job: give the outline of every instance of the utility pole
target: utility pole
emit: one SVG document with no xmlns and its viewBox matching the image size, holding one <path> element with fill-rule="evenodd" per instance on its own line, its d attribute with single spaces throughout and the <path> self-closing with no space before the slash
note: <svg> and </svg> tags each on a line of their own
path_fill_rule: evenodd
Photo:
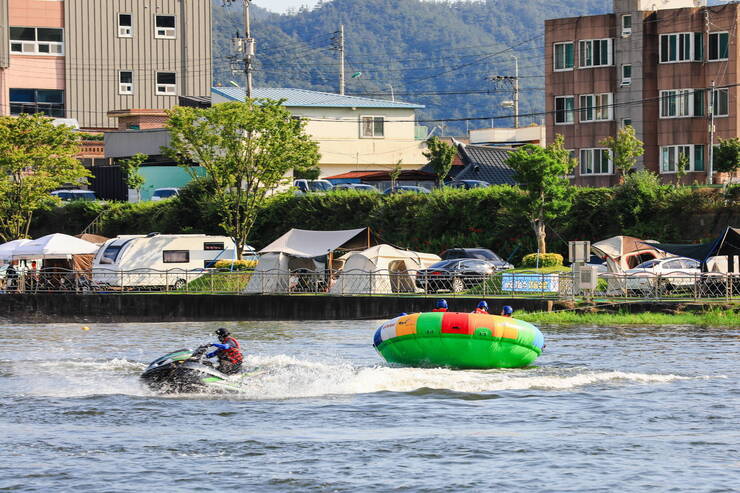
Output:
<svg viewBox="0 0 740 493">
<path fill-rule="evenodd" d="M 518 57 L 514 56 L 515 64 L 515 76 L 507 76 L 497 75 L 488 77 L 488 79 L 494 82 L 498 85 L 502 85 L 510 87 L 514 96 L 511 101 L 503 101 L 502 106 L 514 109 L 514 127 L 519 129 L 519 105 L 520 99 L 519 72 Z"/>
<path fill-rule="evenodd" d="M 249 9 L 251 0 L 242 0 L 243 4 L 243 13 L 245 29 L 245 37 L 242 38 L 237 31 L 236 35 L 232 40 L 234 47 L 238 54 L 230 57 L 232 72 L 238 72 L 240 64 L 243 64 L 243 69 L 246 80 L 246 99 L 252 98 L 253 88 L 253 70 L 255 51 L 255 41 L 251 36 L 250 18 Z M 223 0 L 224 6 L 229 6 L 239 0 Z M 240 54 L 242 58 L 239 60 Z"/>
<path fill-rule="evenodd" d="M 332 49 L 338 52 L 339 56 L 339 94 L 344 96 L 345 92 L 345 44 L 344 25 L 342 24 L 339 31 L 335 32 L 333 37 L 331 38 L 332 42 Z"/>
<path fill-rule="evenodd" d="M 708 129 L 709 135 L 709 149 L 708 162 L 706 167 L 707 171 L 707 184 L 709 185 L 713 184 L 713 167 L 714 145 L 714 139 L 715 127 L 714 123 L 715 105 L 715 89 L 716 85 L 715 81 L 712 81 L 711 89 L 709 99 L 709 125 Z"/>
</svg>

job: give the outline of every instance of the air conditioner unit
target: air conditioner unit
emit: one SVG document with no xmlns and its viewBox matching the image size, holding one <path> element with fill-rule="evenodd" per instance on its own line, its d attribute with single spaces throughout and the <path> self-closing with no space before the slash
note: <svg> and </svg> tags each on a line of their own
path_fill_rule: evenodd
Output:
<svg viewBox="0 0 740 493">
<path fill-rule="evenodd" d="M 632 32 L 631 28 L 626 28 L 622 30 L 621 36 L 624 38 L 631 36 Z"/>
<path fill-rule="evenodd" d="M 174 38 L 176 32 L 175 28 L 158 28 L 156 29 L 157 37 L 168 38 Z"/>
<path fill-rule="evenodd" d="M 119 30 L 118 31 L 119 37 L 132 37 L 132 27 L 130 26 L 119 26 Z"/>
<path fill-rule="evenodd" d="M 121 83 L 119 87 L 119 92 L 122 94 L 129 94 L 133 93 L 133 84 L 127 83 Z"/>
<path fill-rule="evenodd" d="M 581 266 L 576 272 L 576 289 L 580 291 L 585 290 L 595 290 L 597 286 L 598 280 L 598 274 L 595 268 L 588 266 Z"/>
<path fill-rule="evenodd" d="M 160 94 L 174 95 L 176 92 L 176 87 L 173 85 L 157 85 L 157 92 Z"/>
</svg>

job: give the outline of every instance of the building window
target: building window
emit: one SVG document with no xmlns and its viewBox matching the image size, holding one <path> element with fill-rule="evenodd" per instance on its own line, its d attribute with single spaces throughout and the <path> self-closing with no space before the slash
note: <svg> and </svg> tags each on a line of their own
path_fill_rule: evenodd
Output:
<svg viewBox="0 0 740 493">
<path fill-rule="evenodd" d="M 554 71 L 563 71 L 572 70 L 574 67 L 574 45 L 571 41 L 566 43 L 554 43 Z"/>
<path fill-rule="evenodd" d="M 155 38 L 162 39 L 174 39 L 176 36 L 175 20 L 175 16 L 169 15 L 155 15 Z"/>
<path fill-rule="evenodd" d="M 713 93 L 713 112 L 714 116 L 729 116 L 729 88 L 723 88 L 721 89 L 715 89 Z"/>
<path fill-rule="evenodd" d="M 64 55 L 64 40 L 63 29 L 47 28 L 10 27 L 10 50 L 12 54 L 35 55 L 56 56 L 60 56 Z"/>
<path fill-rule="evenodd" d="M 625 37 L 630 36 L 632 32 L 632 16 L 630 15 L 623 15 L 622 18 L 622 36 Z"/>
<path fill-rule="evenodd" d="M 610 154 L 608 149 L 595 148 L 593 149 L 581 149 L 580 154 L 580 175 L 605 175 L 612 174 Z"/>
<path fill-rule="evenodd" d="M 627 86 L 631 85 L 632 71 L 632 66 L 629 64 L 625 64 L 627 65 L 622 65 L 622 75 L 621 86 Z"/>
<path fill-rule="evenodd" d="M 156 72 L 156 95 L 176 95 L 177 90 L 176 87 L 176 73 L 172 72 Z"/>
<path fill-rule="evenodd" d="M 163 263 L 189 263 L 189 250 L 164 250 L 163 253 Z"/>
<path fill-rule="evenodd" d="M 668 34 L 660 35 L 660 63 L 675 63 L 693 61 L 701 61 L 703 57 L 703 50 L 702 33 L 677 33 L 673 34 Z"/>
<path fill-rule="evenodd" d="M 361 116 L 361 138 L 380 138 L 384 137 L 384 117 L 380 116 Z"/>
<path fill-rule="evenodd" d="M 131 14 L 118 14 L 118 37 L 123 38 L 129 38 L 133 37 L 133 19 Z"/>
<path fill-rule="evenodd" d="M 728 60 L 729 52 L 729 34 L 725 31 L 720 33 L 709 33 L 708 59 L 709 61 Z"/>
<path fill-rule="evenodd" d="M 555 97 L 555 124 L 570 124 L 574 123 L 574 110 L 575 100 L 574 96 Z"/>
<path fill-rule="evenodd" d="M 10 115 L 29 114 L 41 113 L 50 117 L 65 118 L 64 95 L 64 91 L 60 90 L 30 89 L 16 89 L 12 88 L 9 90 L 10 106 Z"/>
<path fill-rule="evenodd" d="M 705 91 L 700 89 L 679 89 L 675 90 L 670 90 L 660 91 L 660 118 L 680 118 L 700 116 L 704 116 L 705 112 L 704 98 Z"/>
<path fill-rule="evenodd" d="M 582 68 L 602 66 L 608 66 L 612 65 L 612 39 L 599 39 L 597 40 L 581 40 L 579 43 L 579 67 Z"/>
<path fill-rule="evenodd" d="M 611 107 L 612 93 L 605 93 L 603 94 L 599 94 L 581 95 L 579 100 L 580 104 L 580 121 L 582 122 L 601 121 L 612 120 L 612 114 Z"/>
<path fill-rule="evenodd" d="M 661 173 L 675 173 L 678 168 L 679 159 L 683 156 L 688 160 L 687 164 L 686 171 L 704 171 L 704 145 L 677 145 L 673 146 L 664 146 L 660 148 L 660 169 Z"/>
<path fill-rule="evenodd" d="M 119 71 L 119 95 L 129 95 L 133 94 L 134 89 L 133 82 L 133 71 Z"/>
</svg>

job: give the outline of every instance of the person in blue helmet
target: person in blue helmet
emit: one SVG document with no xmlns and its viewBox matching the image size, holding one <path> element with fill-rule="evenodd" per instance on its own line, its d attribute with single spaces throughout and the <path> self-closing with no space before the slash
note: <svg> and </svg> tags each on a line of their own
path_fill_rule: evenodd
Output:
<svg viewBox="0 0 740 493">
<path fill-rule="evenodd" d="M 514 311 L 512 307 L 508 305 L 504 305 L 502 308 L 500 315 L 504 317 L 511 318 Z"/>
<path fill-rule="evenodd" d="M 448 310 L 448 304 L 446 300 L 444 299 L 438 299 L 435 304 L 435 308 L 431 311 L 436 312 L 447 312 Z"/>
<path fill-rule="evenodd" d="M 481 314 L 489 314 L 488 310 L 489 308 L 487 303 L 485 300 L 481 300 L 478 304 L 476 308 L 472 313 Z"/>
</svg>

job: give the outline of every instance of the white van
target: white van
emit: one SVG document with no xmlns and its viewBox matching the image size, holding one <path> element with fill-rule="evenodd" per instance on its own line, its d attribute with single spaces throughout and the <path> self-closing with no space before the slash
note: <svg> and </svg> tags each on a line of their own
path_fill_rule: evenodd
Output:
<svg viewBox="0 0 740 493">
<path fill-rule="evenodd" d="M 236 258 L 236 252 L 233 240 L 225 236 L 211 236 L 199 234 L 185 235 L 151 233 L 147 235 L 133 235 L 119 236 L 104 243 L 94 258 L 92 270 L 94 283 L 98 285 L 123 288 L 134 287 L 169 288 L 180 289 L 193 280 L 201 276 L 219 260 L 232 260 Z"/>
</svg>

